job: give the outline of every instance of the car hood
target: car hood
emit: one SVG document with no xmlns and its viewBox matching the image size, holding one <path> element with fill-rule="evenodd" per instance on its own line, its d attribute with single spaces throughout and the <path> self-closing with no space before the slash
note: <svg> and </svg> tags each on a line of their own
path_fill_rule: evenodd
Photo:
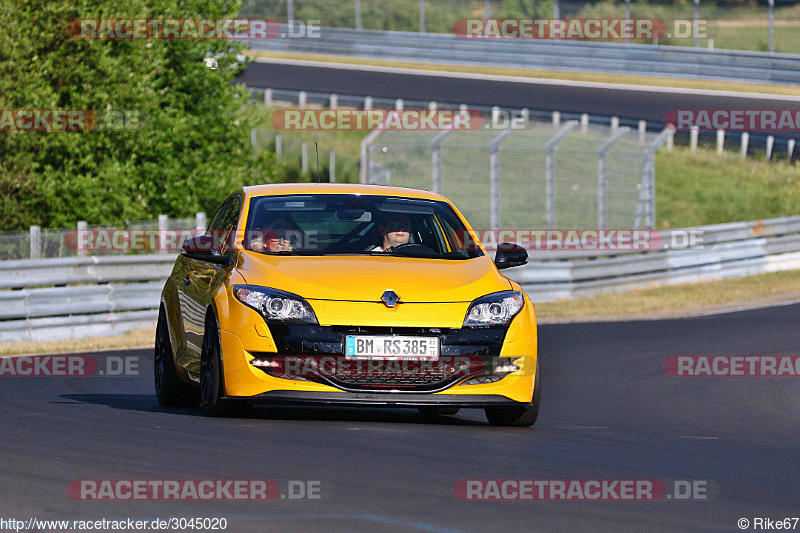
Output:
<svg viewBox="0 0 800 533">
<path fill-rule="evenodd" d="M 378 302 L 385 291 L 392 290 L 406 303 L 437 302 L 469 302 L 483 295 L 511 288 L 509 281 L 497 271 L 490 257 L 484 256 L 464 261 L 397 257 L 366 256 L 273 256 L 250 252 L 242 252 L 237 267 L 248 284 L 271 287 L 294 293 L 307 299 L 372 302 Z"/>
</svg>

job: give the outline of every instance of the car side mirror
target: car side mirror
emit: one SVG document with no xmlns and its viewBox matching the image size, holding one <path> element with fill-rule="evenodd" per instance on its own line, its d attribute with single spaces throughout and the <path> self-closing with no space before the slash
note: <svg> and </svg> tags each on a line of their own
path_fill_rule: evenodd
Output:
<svg viewBox="0 0 800 533">
<path fill-rule="evenodd" d="M 498 269 L 503 269 L 523 265 L 527 263 L 528 259 L 528 253 L 523 247 L 513 243 L 509 243 L 505 242 L 498 245 L 497 251 L 495 257 L 495 264 Z"/>
<path fill-rule="evenodd" d="M 218 247 L 213 236 L 209 235 L 199 235 L 185 240 L 181 253 L 187 258 L 219 264 L 226 265 L 230 264 L 231 256 L 230 252 L 223 253 Z"/>
</svg>

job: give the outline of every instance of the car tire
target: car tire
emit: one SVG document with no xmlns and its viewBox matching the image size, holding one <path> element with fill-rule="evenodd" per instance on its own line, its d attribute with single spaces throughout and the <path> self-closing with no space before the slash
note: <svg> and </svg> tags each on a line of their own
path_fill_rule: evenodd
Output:
<svg viewBox="0 0 800 533">
<path fill-rule="evenodd" d="M 418 410 L 420 414 L 425 415 L 453 415 L 457 414 L 461 409 L 457 407 L 446 407 L 428 406 L 423 407 L 419 407 Z"/>
<path fill-rule="evenodd" d="M 537 363 L 532 401 L 527 404 L 505 407 L 493 407 L 485 408 L 485 412 L 489 423 L 493 426 L 522 427 L 529 427 L 534 425 L 538 417 L 540 405 L 541 393 L 541 377 L 539 367 L 538 358 Z"/>
<path fill-rule="evenodd" d="M 197 388 L 180 380 L 175 369 L 166 315 L 163 307 L 160 307 L 156 331 L 153 365 L 155 390 L 160 405 L 167 407 L 192 407 L 197 406 L 200 400 L 200 395 Z"/>
<path fill-rule="evenodd" d="M 214 417 L 231 417 L 249 415 L 250 405 L 246 403 L 227 399 L 223 399 L 225 394 L 223 373 L 221 344 L 219 330 L 216 320 L 212 313 L 208 313 L 206 320 L 201 355 L 200 384 L 200 405 L 206 415 Z"/>
</svg>

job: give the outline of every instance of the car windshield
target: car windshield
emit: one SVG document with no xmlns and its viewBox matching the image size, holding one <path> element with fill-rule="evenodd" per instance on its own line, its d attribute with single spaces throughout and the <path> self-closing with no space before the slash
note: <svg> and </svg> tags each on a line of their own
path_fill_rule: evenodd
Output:
<svg viewBox="0 0 800 533">
<path fill-rule="evenodd" d="M 484 255 L 469 237 L 467 230 L 452 208 L 445 202 L 401 197 L 351 194 L 260 196 L 251 198 L 243 244 L 246 249 L 268 254 L 291 255 L 390 255 L 439 259 L 464 260 Z"/>
</svg>

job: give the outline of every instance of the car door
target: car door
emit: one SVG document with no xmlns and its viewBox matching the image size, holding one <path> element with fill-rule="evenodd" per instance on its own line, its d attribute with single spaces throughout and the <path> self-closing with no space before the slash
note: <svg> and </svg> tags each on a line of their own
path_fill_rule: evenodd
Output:
<svg viewBox="0 0 800 533">
<path fill-rule="evenodd" d="M 178 363 L 192 373 L 200 373 L 200 357 L 205 323 L 205 314 L 207 305 L 210 300 L 210 296 L 206 294 L 210 286 L 209 280 L 225 269 L 222 265 L 207 262 L 182 256 L 183 265 L 174 281 L 178 291 L 185 342 L 185 350 L 178 359 Z M 206 234 L 217 237 L 223 232 L 222 226 L 230 209 L 235 210 L 238 216 L 241 201 L 237 205 L 233 205 L 232 198 L 228 198 L 218 209 L 207 229 Z"/>
</svg>

